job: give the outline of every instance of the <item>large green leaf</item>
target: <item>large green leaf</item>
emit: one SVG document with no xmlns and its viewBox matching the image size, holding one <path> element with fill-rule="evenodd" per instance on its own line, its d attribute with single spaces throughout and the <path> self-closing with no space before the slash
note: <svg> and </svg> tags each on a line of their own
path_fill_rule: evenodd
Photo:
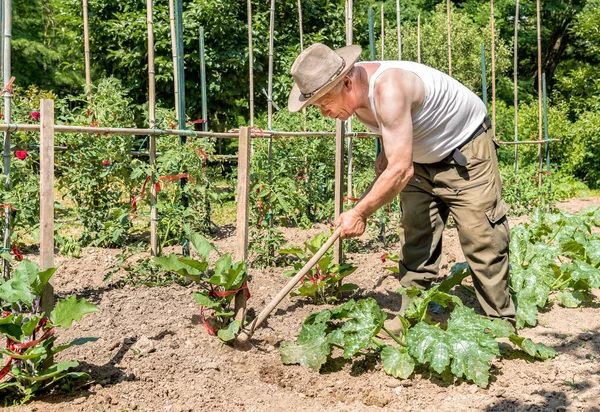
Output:
<svg viewBox="0 0 600 412">
<path fill-rule="evenodd" d="M 30 306 L 34 300 L 35 296 L 31 288 L 31 284 L 29 274 L 24 270 L 14 272 L 12 278 L 0 285 L 0 303 L 9 305 L 17 303 L 24 305 Z"/>
<path fill-rule="evenodd" d="M 383 362 L 383 366 L 386 373 L 397 378 L 406 379 L 413 373 L 415 365 L 414 361 L 405 348 L 399 348 L 391 346 L 385 346 L 381 353 L 381 357 Z"/>
<path fill-rule="evenodd" d="M 214 248 L 210 243 L 205 237 L 198 233 L 195 232 L 191 234 L 191 242 L 194 248 L 194 249 L 203 260 L 207 259 L 210 253 Z"/>
<path fill-rule="evenodd" d="M 75 294 L 65 299 L 59 301 L 50 315 L 50 319 L 55 327 L 60 327 L 69 328 L 74 321 L 79 321 L 85 315 L 89 313 L 97 312 L 99 308 L 83 299 L 77 300 Z"/>
<path fill-rule="evenodd" d="M 10 338 L 16 342 L 20 342 L 28 335 L 25 335 L 21 327 L 23 316 L 22 314 L 17 316 L 11 314 L 6 317 L 0 319 L 0 334 Z"/>
<path fill-rule="evenodd" d="M 510 281 L 511 287 L 515 293 L 517 312 L 517 328 L 521 328 L 526 325 L 536 326 L 537 322 L 538 308 L 544 307 L 547 301 L 551 288 L 544 280 L 541 274 L 534 268 L 530 268 L 524 269 L 519 267 L 512 270 Z"/>
<path fill-rule="evenodd" d="M 571 271 L 571 277 L 576 281 L 585 281 L 589 288 L 600 288 L 600 270 L 589 264 L 581 260 L 575 260 L 571 263 L 564 264 L 561 266 L 561 270 L 564 267 Z"/>
<path fill-rule="evenodd" d="M 440 285 L 437 285 L 429 289 L 421 291 L 414 287 L 408 288 L 407 295 L 412 298 L 405 312 L 405 317 L 408 318 L 420 320 L 424 319 L 429 303 L 433 301 L 438 303 L 445 308 L 452 304 L 455 306 L 462 306 L 462 302 L 460 298 L 454 295 L 449 294 L 440 290 Z M 420 292 L 418 297 L 415 297 L 417 290 Z"/>
<path fill-rule="evenodd" d="M 461 262 L 453 265 L 450 272 L 450 276 L 443 281 L 439 285 L 439 290 L 446 293 L 456 286 L 462 283 L 465 278 L 471 275 L 471 272 L 467 262 Z"/>
<path fill-rule="evenodd" d="M 386 318 L 386 314 L 380 309 L 376 301 L 372 298 L 368 298 L 363 300 L 358 301 L 355 306 L 347 315 L 349 319 L 344 324 L 341 329 L 344 334 L 344 358 L 350 358 L 362 349 L 369 347 L 371 340 L 381 329 Z"/>
<path fill-rule="evenodd" d="M 79 363 L 75 361 L 68 362 L 57 363 L 51 366 L 51 367 L 40 372 L 35 376 L 29 376 L 24 374 L 20 375 L 19 374 L 19 378 L 32 381 L 42 381 L 54 378 L 71 368 L 78 367 Z"/>
<path fill-rule="evenodd" d="M 234 320 L 229 324 L 227 328 L 223 329 L 219 329 L 217 333 L 218 337 L 223 341 L 227 343 L 233 341 L 240 330 L 241 324 L 239 320 Z"/>
<path fill-rule="evenodd" d="M 94 342 L 98 341 L 98 337 L 82 337 L 84 338 L 79 338 L 75 339 L 69 343 L 64 345 L 58 346 L 53 346 L 52 349 L 52 353 L 55 354 L 65 350 L 73 346 L 77 346 L 85 344 L 89 342 Z"/>
<path fill-rule="evenodd" d="M 210 298 L 206 293 L 198 292 L 193 292 L 192 294 L 197 303 L 201 306 L 204 306 L 208 308 L 215 308 L 220 306 L 221 304 L 222 303 L 218 300 Z"/>
<path fill-rule="evenodd" d="M 325 322 L 312 325 L 303 324 L 302 329 L 298 337 L 297 343 L 287 342 L 282 343 L 280 349 L 280 357 L 283 364 L 299 364 L 315 371 L 319 371 L 322 365 L 326 362 L 331 350 L 330 345 L 327 341 L 325 336 L 326 326 Z"/>
<path fill-rule="evenodd" d="M 547 346 L 541 343 L 535 343 L 529 339 L 514 334 L 509 337 L 510 341 L 522 349 L 528 354 L 533 357 L 544 360 L 550 359 L 555 357 L 558 353 L 554 349 Z"/>
<path fill-rule="evenodd" d="M 556 298 L 558 299 L 562 306 L 569 308 L 575 308 L 580 306 L 584 299 L 584 294 L 578 291 L 565 290 L 561 290 L 557 293 Z"/>
<path fill-rule="evenodd" d="M 208 262 L 199 262 L 189 258 L 181 258 L 174 254 L 171 254 L 167 257 L 154 257 L 153 260 L 158 264 L 170 271 L 172 271 L 193 281 L 198 282 L 201 280 L 201 276 L 206 270 L 208 266 Z"/>
</svg>

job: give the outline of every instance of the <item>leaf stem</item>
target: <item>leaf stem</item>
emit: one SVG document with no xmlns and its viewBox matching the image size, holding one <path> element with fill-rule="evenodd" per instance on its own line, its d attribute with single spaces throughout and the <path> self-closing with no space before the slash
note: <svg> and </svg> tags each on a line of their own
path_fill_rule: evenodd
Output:
<svg viewBox="0 0 600 412">
<path fill-rule="evenodd" d="M 396 336 L 384 326 L 382 326 L 382 330 L 386 333 L 398 344 L 403 347 L 406 347 L 406 344 L 403 342 Z"/>
<path fill-rule="evenodd" d="M 370 356 L 373 357 L 379 357 L 379 354 L 373 353 L 363 352 L 359 351 L 355 353 L 357 354 L 356 355 Z M 344 350 L 345 349 L 344 346 L 335 343 L 331 343 L 331 346 Z"/>
</svg>

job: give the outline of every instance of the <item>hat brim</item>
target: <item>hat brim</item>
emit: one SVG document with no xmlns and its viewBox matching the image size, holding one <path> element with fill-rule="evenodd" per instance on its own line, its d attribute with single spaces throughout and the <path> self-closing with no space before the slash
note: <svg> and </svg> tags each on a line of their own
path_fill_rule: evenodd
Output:
<svg viewBox="0 0 600 412">
<path fill-rule="evenodd" d="M 334 51 L 347 62 L 344 68 L 339 75 L 332 79 L 333 80 L 319 90 L 309 98 L 306 99 L 295 82 L 293 86 L 288 99 L 288 108 L 290 112 L 296 112 L 304 108 L 325 94 L 335 86 L 351 69 L 360 56 L 362 50 L 360 46 L 356 45 L 349 45 Z"/>
</svg>

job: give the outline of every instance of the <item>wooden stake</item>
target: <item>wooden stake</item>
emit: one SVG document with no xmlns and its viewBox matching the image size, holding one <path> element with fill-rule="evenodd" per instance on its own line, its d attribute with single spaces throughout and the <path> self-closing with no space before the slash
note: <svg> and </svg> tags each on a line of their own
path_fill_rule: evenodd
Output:
<svg viewBox="0 0 600 412">
<path fill-rule="evenodd" d="M 91 102 L 91 88 L 90 59 L 89 36 L 88 6 L 88 0 L 83 0 L 83 12 L 84 34 L 84 45 L 85 67 L 86 89 L 86 95 L 88 102 L 88 106 Z"/>
<path fill-rule="evenodd" d="M 401 17 L 400 4 L 400 0 L 396 0 L 396 7 L 397 29 L 397 33 L 398 55 L 398 59 L 402 61 L 402 49 L 401 28 Z"/>
<path fill-rule="evenodd" d="M 153 12 L 153 4 L 152 0 L 147 0 L 147 20 L 148 42 L 148 50 L 149 100 L 149 110 L 148 114 L 149 120 L 149 126 L 151 129 L 155 127 L 155 80 L 154 54 Z M 157 196 L 155 184 L 150 184 L 150 230 L 151 228 L 150 240 L 151 252 L 152 256 L 158 256 L 157 213 L 156 205 L 157 201 Z M 156 174 L 156 136 L 150 136 L 149 145 L 150 165 L 153 174 Z"/>
<path fill-rule="evenodd" d="M 40 122 L 41 126 L 40 133 L 40 269 L 45 270 L 54 267 L 54 178 L 54 101 L 50 99 L 40 99 Z M 41 300 L 41 308 L 47 315 L 51 312 L 54 306 L 54 290 L 51 280 L 43 290 Z"/>
<path fill-rule="evenodd" d="M 343 210 L 343 180 L 344 158 L 344 142 L 345 126 L 343 121 L 336 120 L 335 165 L 334 201 L 334 223 L 336 222 Z M 334 263 L 339 264 L 343 262 L 342 247 L 342 240 L 337 240 L 334 246 Z"/>
<path fill-rule="evenodd" d="M 250 125 L 254 127 L 254 94 L 253 71 L 253 50 L 252 27 L 252 11 L 251 0 L 247 0 L 247 9 L 248 43 L 249 69 L 249 97 L 250 119 Z"/>
<path fill-rule="evenodd" d="M 514 73 L 513 78 L 514 100 L 514 141 L 517 142 L 518 140 L 518 43 L 519 11 L 519 0 L 516 0 L 515 12 L 514 35 L 514 54 L 513 69 Z M 518 145 L 515 145 L 515 170 L 519 170 L 518 153 Z"/>
<path fill-rule="evenodd" d="M 350 204 L 353 196 L 353 142 L 351 137 L 346 133 L 347 139 L 346 143 L 347 145 L 347 157 L 348 161 L 347 168 L 347 192 L 348 204 Z M 351 45 L 353 41 L 353 0 L 346 0 L 345 4 L 346 24 L 345 31 L 346 29 L 346 46 Z M 352 116 L 345 123 L 347 132 L 352 133 Z"/>
<path fill-rule="evenodd" d="M 452 76 L 452 51 L 451 28 L 451 9 L 450 0 L 447 0 L 447 35 L 448 57 L 448 72 L 449 76 Z"/>
<path fill-rule="evenodd" d="M 251 132 L 249 127 L 240 127 L 239 131 L 238 150 L 238 175 L 237 198 L 237 215 L 236 238 L 236 261 L 247 260 L 248 255 L 249 201 L 250 173 L 250 146 Z M 236 320 L 243 324 L 245 318 L 246 306 L 246 292 L 243 290 L 236 294 L 234 310 Z"/>
<path fill-rule="evenodd" d="M 542 68 L 541 45 L 541 23 L 540 0 L 536 0 L 537 26 L 537 45 L 538 51 L 537 55 L 538 59 L 538 71 L 537 75 L 538 79 L 538 140 L 542 141 Z M 542 184 L 542 173 L 543 167 L 542 148 L 539 144 L 538 149 L 539 170 L 538 179 L 538 187 L 541 188 Z"/>
<path fill-rule="evenodd" d="M 495 1 L 491 0 L 490 10 L 491 16 L 491 67 L 492 99 L 492 130 L 494 137 L 496 132 L 496 91 L 495 68 L 495 21 L 494 6 L 494 2 Z"/>
<path fill-rule="evenodd" d="M 418 14 L 417 23 L 417 62 L 421 64 L 421 21 L 420 14 Z"/>
</svg>

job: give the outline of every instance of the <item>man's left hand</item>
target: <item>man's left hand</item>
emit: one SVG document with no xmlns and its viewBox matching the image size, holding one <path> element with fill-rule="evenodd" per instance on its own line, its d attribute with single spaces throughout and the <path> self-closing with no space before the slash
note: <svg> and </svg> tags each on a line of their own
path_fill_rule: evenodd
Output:
<svg viewBox="0 0 600 412">
<path fill-rule="evenodd" d="M 341 227 L 342 231 L 340 236 L 343 238 L 350 238 L 357 237 L 363 234 L 365 230 L 366 226 L 366 218 L 364 217 L 354 209 L 348 211 L 341 214 L 336 222 L 336 227 Z"/>
</svg>

